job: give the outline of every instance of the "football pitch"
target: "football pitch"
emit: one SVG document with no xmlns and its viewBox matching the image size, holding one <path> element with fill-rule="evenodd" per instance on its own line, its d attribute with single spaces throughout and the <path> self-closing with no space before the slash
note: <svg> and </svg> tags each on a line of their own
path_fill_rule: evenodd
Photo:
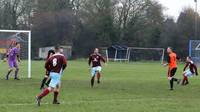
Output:
<svg viewBox="0 0 200 112">
<path fill-rule="evenodd" d="M 40 107 L 36 106 L 35 101 L 35 96 L 40 92 L 39 88 L 41 80 L 43 77 L 45 72 L 44 67 L 44 61 L 32 61 L 32 79 L 23 78 L 19 81 L 13 80 L 13 77 L 7 81 L 5 79 L 5 75 L 8 68 L 6 62 L 0 62 L 0 112 L 200 112 L 200 78 L 196 77 L 190 78 L 190 84 L 186 86 L 175 85 L 175 91 L 169 91 L 169 87 L 166 76 L 167 68 L 165 68 L 158 62 L 148 62 L 122 63 L 118 63 L 110 62 L 107 66 L 103 66 L 103 70 L 102 72 L 103 76 L 100 84 L 95 83 L 94 88 L 90 88 L 90 76 L 87 61 L 69 61 L 68 66 L 63 76 L 62 81 L 62 85 L 61 92 L 59 98 L 61 105 L 52 105 L 53 94 L 51 94 L 44 98 Z M 27 69 L 26 62 L 22 62 L 20 65 L 20 75 L 26 78 Z M 182 78 L 182 74 L 183 64 L 179 64 L 177 75 L 178 78 Z"/>
</svg>

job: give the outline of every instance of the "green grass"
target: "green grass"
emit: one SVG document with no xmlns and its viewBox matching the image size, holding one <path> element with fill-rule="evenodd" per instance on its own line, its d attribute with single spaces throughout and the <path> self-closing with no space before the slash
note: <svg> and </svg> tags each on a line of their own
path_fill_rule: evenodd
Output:
<svg viewBox="0 0 200 112">
<path fill-rule="evenodd" d="M 43 61 L 32 61 L 32 79 L 21 78 L 23 80 L 17 81 L 11 79 L 8 81 L 4 80 L 5 74 L 8 68 L 6 63 L 1 62 L 0 67 L 1 74 L 0 85 L 0 112 L 199 112 L 200 110 L 200 84 L 199 77 L 190 78 L 190 85 L 186 86 L 175 85 L 175 91 L 168 91 L 168 84 L 166 76 L 167 68 L 164 68 L 158 63 L 110 63 L 106 66 L 103 67 L 103 72 L 102 83 L 99 85 L 96 84 L 94 88 L 90 88 L 90 82 L 89 84 L 90 77 L 87 62 L 83 61 L 69 61 L 67 70 L 64 73 L 62 80 L 62 86 L 61 93 L 59 97 L 62 104 L 60 105 L 52 105 L 51 103 L 53 98 L 52 93 L 43 99 L 41 107 L 37 107 L 35 104 L 35 96 L 40 92 L 39 88 L 40 82 L 45 72 L 43 67 L 44 63 Z M 20 72 L 21 77 L 26 77 L 27 71 L 27 66 L 25 61 L 20 64 L 21 71 Z M 179 64 L 179 68 L 176 76 L 181 78 L 182 68 L 183 70 L 183 64 Z"/>
</svg>

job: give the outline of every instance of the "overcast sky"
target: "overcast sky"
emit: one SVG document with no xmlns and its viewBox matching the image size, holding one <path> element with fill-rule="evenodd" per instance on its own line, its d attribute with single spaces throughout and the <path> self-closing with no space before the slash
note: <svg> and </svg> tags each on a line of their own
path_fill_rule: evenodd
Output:
<svg viewBox="0 0 200 112">
<path fill-rule="evenodd" d="M 182 10 L 184 10 L 182 9 L 186 7 L 190 7 L 194 8 L 195 4 L 194 0 L 156 0 L 159 1 L 166 9 L 164 10 L 164 14 L 166 15 L 173 16 L 174 19 L 178 19 L 177 18 Z M 199 5 L 198 4 L 199 9 L 198 10 L 199 12 L 200 6 L 199 8 L 200 5 Z M 198 3 L 200 4 L 200 2 L 200 0 L 197 1 L 199 1 Z"/>
</svg>

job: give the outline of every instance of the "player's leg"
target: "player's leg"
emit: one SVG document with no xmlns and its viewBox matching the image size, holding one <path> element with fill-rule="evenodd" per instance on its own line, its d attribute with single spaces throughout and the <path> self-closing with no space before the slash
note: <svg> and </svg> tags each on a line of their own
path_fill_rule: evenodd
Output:
<svg viewBox="0 0 200 112">
<path fill-rule="evenodd" d="M 176 72 L 177 69 L 175 68 L 171 69 L 169 69 L 168 74 L 168 79 L 170 83 L 170 90 L 173 90 L 174 89 L 173 84 L 174 86 L 174 81 L 178 81 L 178 79 L 174 78 L 174 76 Z"/>
<path fill-rule="evenodd" d="M 13 70 L 13 68 L 10 68 L 7 73 L 6 78 L 6 80 L 9 80 L 9 76 L 10 74 Z"/>
<path fill-rule="evenodd" d="M 171 78 L 170 81 L 170 90 L 171 90 L 175 89 L 173 87 L 173 78 Z"/>
<path fill-rule="evenodd" d="M 188 77 L 186 72 L 183 73 L 183 78 L 182 85 L 184 85 L 189 84 Z"/>
<path fill-rule="evenodd" d="M 95 86 L 94 85 L 95 76 L 92 76 L 91 81 L 91 87 Z"/>
<path fill-rule="evenodd" d="M 52 87 L 48 87 L 46 88 L 38 95 L 37 95 L 39 99 L 41 99 L 47 95 L 48 95 L 50 91 L 51 92 L 55 89 Z"/>
<path fill-rule="evenodd" d="M 60 104 L 58 101 L 58 97 L 61 85 L 61 75 L 56 75 L 58 76 L 57 79 L 58 77 L 56 84 L 57 84 L 55 90 L 54 91 L 54 95 L 53 104 Z"/>
<path fill-rule="evenodd" d="M 95 86 L 94 85 L 94 83 L 96 72 L 96 67 L 93 67 L 91 70 L 91 87 Z"/>
<path fill-rule="evenodd" d="M 100 83 L 100 79 L 101 75 L 100 72 L 97 72 L 97 81 L 98 85 Z"/>
<path fill-rule="evenodd" d="M 6 75 L 6 80 L 10 79 L 9 78 L 10 73 L 14 70 L 14 65 L 13 61 L 8 60 L 9 69 Z"/>
<path fill-rule="evenodd" d="M 15 68 L 15 72 L 14 77 L 15 80 L 19 80 L 18 75 L 19 69 L 18 65 L 16 61 L 13 62 Z"/>
<path fill-rule="evenodd" d="M 100 83 L 100 79 L 101 75 L 100 73 L 102 69 L 100 66 L 98 67 L 97 68 L 96 74 L 97 76 L 97 83 L 99 84 Z"/>
<path fill-rule="evenodd" d="M 181 84 L 180 83 L 181 80 L 174 77 L 176 73 L 177 69 L 178 68 L 173 68 L 171 72 L 173 73 L 171 73 L 172 75 L 173 81 L 177 82 L 177 84 Z"/>
<path fill-rule="evenodd" d="M 48 82 L 47 80 L 46 85 L 48 87 L 50 83 L 51 79 L 52 78 L 48 78 Z"/>
<path fill-rule="evenodd" d="M 185 75 L 185 71 L 183 74 L 183 79 L 181 85 L 184 85 L 187 77 Z"/>
<path fill-rule="evenodd" d="M 45 88 L 39 95 L 38 94 L 36 98 L 38 106 L 40 106 L 41 99 L 47 95 L 55 89 L 58 83 L 58 78 L 59 80 L 58 75 L 59 74 L 51 73 L 50 74 L 51 79 L 52 79 L 48 88 Z"/>
<path fill-rule="evenodd" d="M 184 85 L 190 84 L 189 83 L 189 81 L 187 76 L 185 76 L 185 79 L 186 81 Z"/>
<path fill-rule="evenodd" d="M 173 90 L 173 83 L 171 75 L 171 69 L 169 67 L 168 72 L 168 78 L 170 86 L 170 90 Z"/>
<path fill-rule="evenodd" d="M 173 83 L 174 81 L 178 83 L 176 84 L 180 84 L 181 80 L 174 77 L 176 73 L 177 69 L 178 68 L 174 68 L 170 71 L 172 72 L 170 74 L 172 79 L 171 82 L 172 87 L 171 85 L 173 91 Z"/>
<path fill-rule="evenodd" d="M 60 91 L 61 84 L 58 84 L 55 90 L 54 91 L 54 95 L 53 104 L 60 104 L 60 102 L 58 100 L 59 91 Z"/>
<path fill-rule="evenodd" d="M 41 89 L 43 89 L 47 79 L 48 79 L 49 76 L 45 75 L 45 76 L 42 81 L 40 88 Z"/>
<path fill-rule="evenodd" d="M 192 77 L 193 75 L 193 73 L 189 70 L 191 69 L 189 69 L 185 71 L 184 78 L 185 82 L 184 85 L 190 84 L 189 83 L 188 77 Z"/>
<path fill-rule="evenodd" d="M 52 87 L 47 87 L 49 88 L 45 88 L 40 94 L 36 96 L 37 105 L 40 106 L 41 99 L 48 95 L 49 93 L 53 91 L 54 88 Z"/>
</svg>

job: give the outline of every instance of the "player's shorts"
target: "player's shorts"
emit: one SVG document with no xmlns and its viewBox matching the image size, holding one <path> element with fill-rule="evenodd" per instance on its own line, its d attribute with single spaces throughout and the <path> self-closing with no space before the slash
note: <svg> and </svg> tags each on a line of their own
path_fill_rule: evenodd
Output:
<svg viewBox="0 0 200 112">
<path fill-rule="evenodd" d="M 8 63 L 10 68 L 15 68 L 13 67 L 18 68 L 18 65 L 16 61 L 13 61 L 9 60 Z"/>
<path fill-rule="evenodd" d="M 92 67 L 91 71 L 91 75 L 93 78 L 96 74 L 96 72 L 101 72 L 102 68 L 101 66 L 96 66 L 98 67 Z"/>
<path fill-rule="evenodd" d="M 50 76 L 51 80 L 49 86 L 49 87 L 56 88 L 61 82 L 61 75 L 59 73 L 51 72 L 50 71 Z"/>
<path fill-rule="evenodd" d="M 177 68 L 174 68 L 170 69 L 169 67 L 168 74 L 168 78 L 170 81 L 175 74 L 177 70 Z"/>
<path fill-rule="evenodd" d="M 185 71 L 184 72 L 184 76 L 189 77 L 193 77 L 194 74 L 190 71 L 190 69 L 189 69 Z"/>
</svg>

